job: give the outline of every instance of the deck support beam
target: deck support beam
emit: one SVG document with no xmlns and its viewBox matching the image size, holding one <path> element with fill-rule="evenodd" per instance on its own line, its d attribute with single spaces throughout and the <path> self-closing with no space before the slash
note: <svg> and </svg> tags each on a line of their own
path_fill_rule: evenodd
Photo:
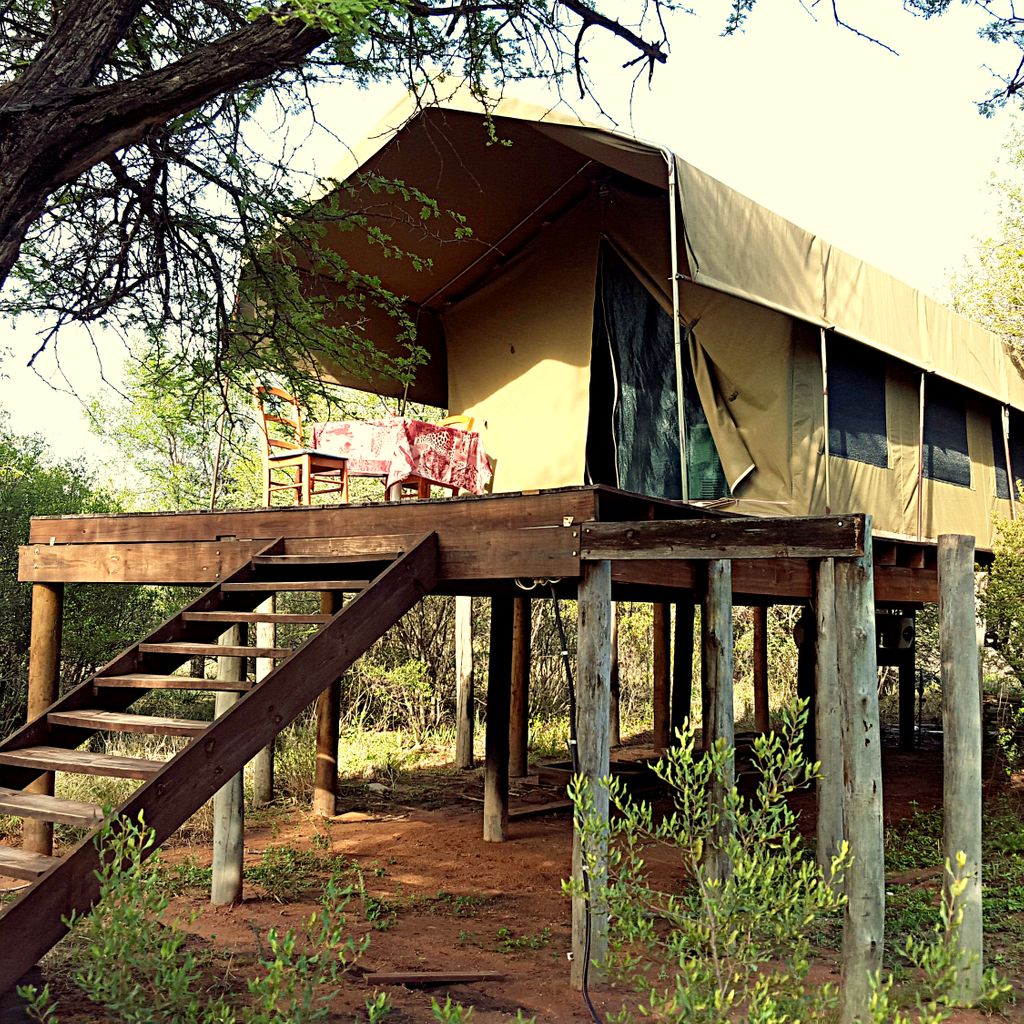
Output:
<svg viewBox="0 0 1024 1024">
<path fill-rule="evenodd" d="M 861 558 L 835 561 L 835 615 L 840 694 L 842 701 L 842 734 L 844 773 L 845 833 L 854 857 L 843 876 L 847 900 L 843 927 L 840 1023 L 869 1020 L 870 975 L 880 969 L 883 955 L 885 902 L 880 723 L 877 690 L 877 663 L 871 535 L 871 517 L 867 517 L 865 553 Z"/>
<path fill-rule="evenodd" d="M 898 667 L 899 746 L 901 751 L 912 751 L 915 747 L 916 673 L 916 637 L 908 649 L 900 652 Z M 915 614 L 910 612 L 911 617 Z"/>
<path fill-rule="evenodd" d="M 730 751 L 722 774 L 712 781 L 709 799 L 721 816 L 708 851 L 708 869 L 711 877 L 724 880 L 731 870 L 725 847 L 730 827 L 724 817 L 727 795 L 735 783 L 735 751 L 733 652 L 733 631 L 731 563 L 726 560 L 711 560 L 707 566 L 707 582 L 702 617 L 702 653 L 706 664 L 709 701 L 709 720 L 706 727 L 707 747 L 721 742 Z"/>
<path fill-rule="evenodd" d="M 577 689 L 577 728 L 579 771 L 591 788 L 593 813 L 599 822 L 607 823 L 609 812 L 608 791 L 602 783 L 610 771 L 609 715 L 610 697 L 611 633 L 611 562 L 584 563 L 578 590 Z M 607 951 L 607 909 L 597 897 L 607 875 L 607 838 L 597 837 L 595 847 L 588 842 L 587 857 L 590 901 L 578 895 L 572 899 L 572 955 L 570 981 L 573 988 L 580 989 L 590 964 L 603 959 Z M 574 830 L 572 864 L 573 880 L 579 882 L 583 879 L 584 865 L 583 839 L 577 821 Z M 589 951 L 587 946 L 589 920 Z"/>
<path fill-rule="evenodd" d="M 60 583 L 34 583 L 32 589 L 27 715 L 29 721 L 38 717 L 57 699 L 59 687 L 61 652 L 64 585 Z M 53 825 L 49 822 L 26 819 L 23 824 L 23 850 L 51 857 L 53 850 Z M 26 792 L 49 795 L 54 793 L 54 773 L 45 773 L 26 787 Z"/>
<path fill-rule="evenodd" d="M 816 619 L 815 673 L 815 705 L 816 759 L 821 763 L 821 773 L 816 783 L 817 801 L 817 863 L 826 879 L 841 884 L 841 879 L 832 879 L 832 860 L 839 850 L 843 837 L 843 753 L 841 737 L 842 722 L 836 623 L 835 578 L 835 561 L 825 558 L 817 566 L 815 576 L 816 595 L 814 604 Z"/>
<path fill-rule="evenodd" d="M 316 704 L 316 743 L 314 788 L 312 804 L 312 813 L 332 818 L 337 812 L 338 772 L 338 750 L 340 735 L 340 678 L 335 680 L 320 695 Z M 343 598 L 339 592 L 325 591 L 321 593 L 321 613 L 333 615 L 341 609 Z"/>
<path fill-rule="evenodd" d="M 483 840 L 489 842 L 504 842 L 508 837 L 509 787 L 509 723 L 511 692 L 511 667 L 513 640 L 514 599 L 507 596 L 493 596 L 491 600 L 490 646 L 488 672 L 487 713 L 485 731 L 484 809 L 483 818 Z"/>
<path fill-rule="evenodd" d="M 693 651 L 695 606 L 692 601 L 677 601 L 675 607 L 673 648 L 671 715 L 671 744 L 676 745 L 677 741 L 676 736 L 690 717 L 693 680 Z"/>
<path fill-rule="evenodd" d="M 656 601 L 653 607 L 653 744 L 656 748 L 663 749 L 669 747 L 671 714 L 670 699 L 671 675 L 671 604 Z"/>
<path fill-rule="evenodd" d="M 516 597 L 514 601 L 511 694 L 511 702 L 509 722 L 510 740 L 509 775 L 515 778 L 525 777 L 528 771 L 529 707 L 529 692 L 531 657 L 531 600 L 525 597 Z"/>
<path fill-rule="evenodd" d="M 211 900 L 212 905 L 228 905 L 241 902 L 243 893 L 244 826 L 244 774 L 240 770 L 213 797 L 213 846 Z M 236 682 L 244 679 L 245 659 L 240 657 L 218 657 L 217 662 L 217 677 L 219 681 Z M 236 692 L 217 692 L 215 699 L 215 716 L 220 717 L 238 702 L 242 695 Z M 223 633 L 219 642 L 227 646 L 242 646 L 245 642 L 246 626 L 236 624 Z"/>
<path fill-rule="evenodd" d="M 751 607 L 753 632 L 752 645 L 753 694 L 755 729 L 758 733 L 767 734 L 770 730 L 769 683 L 768 676 L 768 607 L 763 605 Z"/>
<path fill-rule="evenodd" d="M 475 721 L 474 688 L 472 598 L 464 594 L 455 597 L 455 651 L 456 673 L 456 740 L 455 763 L 457 768 L 465 770 L 472 769 L 474 765 L 474 729 Z"/>
<path fill-rule="evenodd" d="M 270 744 L 259 752 L 253 760 L 253 802 L 256 807 L 268 805 L 274 800 L 274 761 L 275 743 L 272 739 Z M 272 648 L 277 646 L 277 628 L 275 622 L 258 622 L 255 628 L 255 641 L 257 647 Z M 276 663 L 272 658 L 256 658 L 254 680 L 257 685 L 274 670 Z M 256 609 L 257 612 L 272 614 L 275 610 L 275 597 L 271 596 Z"/>
<path fill-rule="evenodd" d="M 967 858 L 960 873 L 969 880 L 956 905 L 964 912 L 957 938 L 964 961 L 954 995 L 962 1005 L 971 1005 L 980 997 L 983 979 L 981 874 L 982 802 L 981 770 L 982 748 L 981 704 L 975 606 L 974 537 L 944 534 L 938 538 L 939 620 L 944 745 L 943 840 L 944 859 L 956 870 L 958 853 Z M 950 879 L 947 875 L 945 898 L 949 898 Z"/>
</svg>

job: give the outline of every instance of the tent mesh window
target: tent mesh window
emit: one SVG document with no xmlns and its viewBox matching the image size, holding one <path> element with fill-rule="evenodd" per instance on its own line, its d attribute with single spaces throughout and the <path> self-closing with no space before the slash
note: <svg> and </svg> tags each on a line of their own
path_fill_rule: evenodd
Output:
<svg viewBox="0 0 1024 1024">
<path fill-rule="evenodd" d="M 832 335 L 827 344 L 829 455 L 884 468 L 889 467 L 886 411 L 885 358 L 879 353 L 844 337 Z"/>
<path fill-rule="evenodd" d="M 966 390 L 939 378 L 929 377 L 925 386 L 923 473 L 925 478 L 965 487 L 970 487 L 971 471 L 967 437 Z"/>
<path fill-rule="evenodd" d="M 681 491 L 674 334 L 671 319 L 611 247 L 604 243 L 601 248 L 595 297 L 594 355 L 591 382 L 591 409 L 587 453 L 589 477 L 596 483 L 612 483 L 627 490 L 658 497 L 679 498 Z M 690 499 L 705 500 L 728 496 L 729 492 L 687 358 L 684 362 L 684 413 L 687 443 L 687 473 Z"/>
</svg>

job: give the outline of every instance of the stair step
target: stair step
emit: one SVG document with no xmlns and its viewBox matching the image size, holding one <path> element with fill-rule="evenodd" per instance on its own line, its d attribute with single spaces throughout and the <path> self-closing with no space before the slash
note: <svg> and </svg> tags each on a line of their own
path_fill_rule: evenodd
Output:
<svg viewBox="0 0 1024 1024">
<path fill-rule="evenodd" d="M 194 656 L 257 657 L 283 659 L 292 656 L 293 648 L 280 648 L 222 645 L 210 643 L 180 642 L 165 642 L 163 643 L 140 643 L 138 649 L 144 653 L 167 654 Z"/>
<path fill-rule="evenodd" d="M 273 565 L 360 564 L 384 562 L 391 562 L 400 557 L 401 551 L 381 554 L 322 554 L 310 553 L 255 556 L 252 560 L 253 565 Z"/>
<path fill-rule="evenodd" d="M 182 614 L 183 621 L 241 623 L 317 624 L 323 624 L 331 620 L 332 616 L 327 614 L 315 614 L 215 611 L 213 612 L 186 612 Z"/>
<path fill-rule="evenodd" d="M 166 762 L 147 759 L 95 753 L 48 746 L 36 746 L 21 749 L 0 751 L 0 763 L 43 771 L 65 771 L 70 773 L 124 778 L 147 779 L 162 769 Z"/>
<path fill-rule="evenodd" d="M 44 855 L 33 853 L 20 849 L 0 846 L 0 875 L 33 882 L 58 862 L 59 858 L 48 857 Z"/>
<path fill-rule="evenodd" d="M 133 673 L 124 675 L 96 677 L 93 681 L 94 688 L 136 688 L 196 690 L 216 692 L 247 692 L 252 688 L 252 684 L 246 681 L 233 681 L 211 680 L 199 677 L 144 673 Z"/>
<path fill-rule="evenodd" d="M 369 580 L 313 580 L 291 581 L 268 580 L 259 582 L 224 583 L 221 587 L 222 592 L 261 592 L 268 593 L 282 591 L 361 591 L 369 586 Z"/>
<path fill-rule="evenodd" d="M 0 787 L 0 812 L 22 818 L 30 818 L 82 827 L 93 827 L 103 820 L 102 808 L 93 803 L 63 799 L 39 793 L 33 793 Z"/>
<path fill-rule="evenodd" d="M 211 724 L 207 721 L 116 712 L 98 709 L 49 713 L 47 719 L 51 724 L 96 730 L 171 736 L 198 736 Z"/>
</svg>

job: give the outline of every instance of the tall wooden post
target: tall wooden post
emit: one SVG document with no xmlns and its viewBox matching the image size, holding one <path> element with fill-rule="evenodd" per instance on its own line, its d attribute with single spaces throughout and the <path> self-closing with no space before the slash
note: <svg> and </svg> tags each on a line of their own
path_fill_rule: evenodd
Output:
<svg viewBox="0 0 1024 1024">
<path fill-rule="evenodd" d="M 905 751 L 912 751 L 915 746 L 916 724 L 915 720 L 916 700 L 916 639 L 909 648 L 900 652 L 898 667 L 899 736 L 899 749 Z"/>
<path fill-rule="evenodd" d="M 707 580 L 702 617 L 702 649 L 707 666 L 709 697 L 709 720 L 706 732 L 710 744 L 724 743 L 731 752 L 721 775 L 712 782 L 709 798 L 713 809 L 723 815 L 727 796 L 735 782 L 734 749 L 735 744 L 734 711 L 732 584 L 731 562 L 723 560 L 711 560 L 707 566 Z M 731 829 L 723 816 L 714 830 L 714 838 L 707 855 L 709 873 L 713 878 L 724 879 L 731 869 L 724 847 Z"/>
<path fill-rule="evenodd" d="M 956 868 L 958 853 L 967 857 L 962 872 L 969 880 L 956 905 L 964 912 L 957 939 L 964 961 L 955 993 L 959 1002 L 968 1006 L 979 998 L 982 985 L 982 872 L 981 849 L 982 827 L 982 746 L 981 701 L 975 608 L 974 537 L 944 534 L 938 538 L 939 626 L 944 737 L 943 850 L 946 861 Z"/>
<path fill-rule="evenodd" d="M 884 916 L 885 904 L 880 721 L 877 694 L 877 666 L 872 549 L 872 518 L 865 519 L 865 555 L 858 559 L 835 560 L 835 595 L 838 678 L 841 696 L 845 832 L 854 858 L 845 873 L 846 906 L 843 931 L 840 1024 L 867 1020 L 870 996 L 869 975 L 880 969 L 884 945 Z"/>
<path fill-rule="evenodd" d="M 578 592 L 577 689 L 578 749 L 580 773 L 589 783 L 593 797 L 593 813 L 601 824 L 608 821 L 609 803 L 607 789 L 600 783 L 610 771 L 609 717 L 611 644 L 611 562 L 583 563 Z M 570 981 L 573 988 L 580 989 L 589 963 L 602 960 L 607 952 L 607 910 L 598 894 L 607 879 L 607 840 L 600 835 L 588 850 L 593 861 L 588 876 L 590 901 L 574 896 L 572 903 L 572 955 Z M 583 845 L 578 823 L 574 830 L 572 868 L 574 881 L 583 880 Z M 588 918 L 590 943 L 587 950 Z"/>
<path fill-rule="evenodd" d="M 816 625 L 815 616 L 810 606 L 804 605 L 796 630 L 798 653 L 796 696 L 808 703 L 808 716 L 803 735 L 803 753 L 806 759 L 812 762 L 815 758 L 816 740 L 816 709 L 815 686 L 816 662 Z"/>
<path fill-rule="evenodd" d="M 337 679 L 322 692 L 316 703 L 316 750 L 314 787 L 312 810 L 314 814 L 331 817 L 337 813 L 338 771 L 338 749 L 340 734 L 340 706 L 341 680 Z M 340 592 L 324 591 L 321 595 L 321 613 L 334 615 L 341 608 L 342 598 Z"/>
<path fill-rule="evenodd" d="M 485 748 L 483 839 L 489 842 L 504 842 L 508 836 L 509 766 L 509 727 L 514 608 L 512 597 L 502 595 L 491 598 L 491 615 Z"/>
<path fill-rule="evenodd" d="M 213 800 L 213 848 L 211 894 L 211 904 L 224 905 L 240 902 L 242 898 L 243 881 L 244 831 L 244 775 L 240 771 L 215 793 Z M 227 682 L 237 682 L 243 679 L 246 659 L 231 656 L 218 658 L 217 679 Z M 242 694 L 235 692 L 218 692 L 215 697 L 215 716 L 220 717 L 242 698 Z M 219 642 L 223 645 L 240 646 L 246 642 L 246 626 L 234 625 L 222 634 Z"/>
<path fill-rule="evenodd" d="M 510 739 L 509 776 L 522 779 L 528 772 L 529 692 L 531 654 L 531 603 L 529 598 L 519 597 L 514 599 L 511 698 L 509 723 Z"/>
<path fill-rule="evenodd" d="M 657 748 L 669 747 L 671 714 L 670 707 L 671 665 L 670 649 L 671 641 L 671 604 L 656 601 L 653 606 L 653 744 Z"/>
<path fill-rule="evenodd" d="M 456 670 L 456 742 L 455 765 L 461 769 L 472 769 L 474 764 L 474 725 L 475 721 L 473 651 L 472 646 L 472 600 L 470 596 L 458 595 L 455 599 L 455 648 Z"/>
<path fill-rule="evenodd" d="M 841 737 L 842 721 L 839 679 L 835 592 L 835 561 L 825 558 L 815 567 L 815 586 L 816 640 L 815 678 L 816 758 L 821 763 L 821 773 L 817 783 L 817 862 L 826 879 L 831 879 L 832 858 L 838 851 L 843 838 L 843 753 Z M 842 884 L 839 878 L 832 880 L 834 884 Z"/>
<path fill-rule="evenodd" d="M 28 684 L 27 717 L 30 721 L 38 717 L 57 699 L 59 688 L 64 587 L 62 583 L 35 583 L 32 587 L 31 620 Z M 53 851 L 53 825 L 49 822 L 24 819 L 22 848 L 26 851 L 50 856 Z M 52 796 L 54 790 L 54 773 L 46 773 L 28 785 L 25 791 Z"/>
<path fill-rule="evenodd" d="M 275 744 L 273 739 L 270 744 L 259 752 L 253 760 L 253 801 L 255 806 L 263 806 L 271 803 L 274 799 L 274 756 Z M 277 640 L 276 624 L 272 622 L 258 622 L 255 628 L 255 643 L 257 647 L 268 648 L 276 646 Z M 273 671 L 276 664 L 274 660 L 269 658 L 255 658 L 255 683 L 259 683 Z M 271 596 L 256 609 L 261 613 L 272 614 L 276 606 L 275 597 Z"/>
<path fill-rule="evenodd" d="M 611 749 L 618 748 L 621 744 L 620 684 L 618 640 L 619 636 L 618 603 L 613 601 L 610 613 L 610 692 L 609 733 Z"/>
<path fill-rule="evenodd" d="M 768 606 L 755 606 L 751 608 L 753 628 L 752 662 L 753 674 L 753 691 L 755 730 L 763 735 L 770 731 L 769 684 L 768 675 Z"/>
<path fill-rule="evenodd" d="M 674 627 L 674 650 L 672 668 L 671 726 L 671 743 L 676 744 L 676 736 L 690 717 L 692 696 L 693 670 L 694 618 L 695 606 L 692 601 L 676 601 Z"/>
</svg>

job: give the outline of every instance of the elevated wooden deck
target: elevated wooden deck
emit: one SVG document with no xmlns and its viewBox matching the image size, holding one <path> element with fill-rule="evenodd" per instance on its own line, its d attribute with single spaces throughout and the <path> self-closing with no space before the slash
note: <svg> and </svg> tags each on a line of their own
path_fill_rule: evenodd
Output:
<svg viewBox="0 0 1024 1024">
<path fill-rule="evenodd" d="M 382 553 L 398 549 L 428 531 L 436 531 L 441 551 L 439 593 L 498 593 L 515 588 L 515 580 L 560 579 L 574 592 L 582 561 L 607 558 L 612 561 L 615 598 L 667 600 L 676 595 L 700 593 L 704 585 L 703 561 L 710 557 L 732 557 L 734 599 L 741 604 L 808 600 L 812 592 L 812 560 L 850 553 L 850 524 L 864 517 L 839 515 L 809 519 L 746 519 L 687 503 L 653 499 L 599 485 L 526 493 L 411 502 L 234 511 L 41 517 L 33 518 L 29 544 L 21 549 L 19 579 L 30 582 L 77 583 L 213 584 L 225 578 L 273 538 L 287 538 L 290 552 L 299 552 L 304 540 L 322 554 L 326 538 L 337 555 L 377 545 Z M 937 600 L 936 548 L 934 544 L 878 539 L 873 544 L 876 602 L 883 605 L 913 605 Z M 634 525 L 668 520 L 677 522 L 661 532 Z"/>
</svg>

